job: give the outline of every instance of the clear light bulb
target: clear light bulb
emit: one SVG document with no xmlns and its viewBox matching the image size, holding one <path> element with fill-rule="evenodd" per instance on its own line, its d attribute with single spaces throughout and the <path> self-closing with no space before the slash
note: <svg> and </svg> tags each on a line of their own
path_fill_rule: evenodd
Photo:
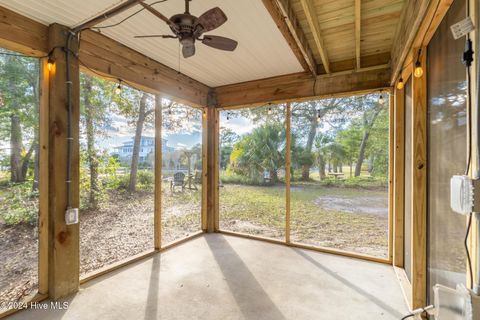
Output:
<svg viewBox="0 0 480 320">
<path fill-rule="evenodd" d="M 115 92 L 117 95 L 121 94 L 122 89 L 120 84 L 116 87 Z"/>
<path fill-rule="evenodd" d="M 47 62 L 47 67 L 49 71 L 51 71 L 53 67 L 54 62 L 53 61 L 53 60 L 49 58 Z"/>
<path fill-rule="evenodd" d="M 383 95 L 380 96 L 378 101 L 380 105 L 383 105 L 385 102 Z"/>
<path fill-rule="evenodd" d="M 269 107 L 268 110 L 268 115 L 271 115 L 272 113 L 273 112 L 271 107 Z"/>
<path fill-rule="evenodd" d="M 419 61 L 417 61 L 415 65 L 414 74 L 415 77 L 418 78 L 422 77 L 423 73 L 423 69 Z"/>
<path fill-rule="evenodd" d="M 400 78 L 397 84 L 397 89 L 401 90 L 405 87 L 404 86 L 403 78 Z"/>
</svg>

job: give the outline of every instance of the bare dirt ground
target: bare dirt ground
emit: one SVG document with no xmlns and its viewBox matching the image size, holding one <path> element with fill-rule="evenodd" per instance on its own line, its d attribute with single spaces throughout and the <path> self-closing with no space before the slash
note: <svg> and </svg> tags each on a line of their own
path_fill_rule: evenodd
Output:
<svg viewBox="0 0 480 320">
<path fill-rule="evenodd" d="M 153 220 L 154 208 L 154 196 L 152 192 L 139 192 L 133 195 L 115 192 L 109 195 L 109 201 L 99 209 L 81 211 L 80 220 L 80 272 L 82 276 L 117 262 L 154 248 L 153 236 L 154 232 Z M 37 290 L 38 244 L 37 229 L 33 226 L 26 224 L 19 224 L 8 227 L 0 222 L 0 279 L 0 303 L 5 302 L 18 301 Z M 166 244 L 189 235 L 200 230 L 200 205 L 189 205 L 183 202 L 186 194 L 173 194 L 164 193 L 164 213 L 162 217 L 162 243 Z"/>
<path fill-rule="evenodd" d="M 85 211 L 81 213 L 80 230 L 81 237 L 80 246 L 80 272 L 82 276 L 103 267 L 133 256 L 154 249 L 154 192 L 138 192 L 133 195 L 129 195 L 125 193 L 111 192 L 107 205 L 102 205 L 101 209 Z M 162 212 L 162 244 L 166 244 L 175 240 L 180 239 L 200 230 L 200 211 L 195 210 L 196 206 L 189 205 L 181 201 L 176 202 L 173 195 L 169 192 L 164 192 L 163 197 L 165 203 Z"/>
<path fill-rule="evenodd" d="M 0 305 L 5 302 L 17 302 L 36 291 L 38 283 L 37 277 L 38 245 L 38 237 L 37 230 L 34 226 L 23 223 L 11 226 L 0 223 L 0 253 Z"/>
<path fill-rule="evenodd" d="M 384 196 L 366 196 L 356 197 L 340 196 L 330 195 L 328 196 L 322 196 L 317 198 L 314 202 L 321 207 L 325 209 L 356 214 L 368 214 L 384 216 L 388 216 L 388 199 Z"/>
</svg>

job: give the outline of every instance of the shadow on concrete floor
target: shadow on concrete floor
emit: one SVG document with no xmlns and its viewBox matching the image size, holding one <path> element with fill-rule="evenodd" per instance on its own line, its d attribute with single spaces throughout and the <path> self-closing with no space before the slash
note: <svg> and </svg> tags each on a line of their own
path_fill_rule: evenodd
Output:
<svg viewBox="0 0 480 320">
<path fill-rule="evenodd" d="M 160 253 L 153 256 L 152 261 L 151 271 L 149 284 L 148 295 L 145 310 L 145 315 L 144 319 L 147 320 L 153 319 L 157 319 L 158 315 L 158 307 L 159 303 L 158 299 L 159 291 L 160 275 L 161 257 Z"/>
<path fill-rule="evenodd" d="M 367 298 L 368 300 L 377 305 L 384 310 L 393 316 L 399 319 L 402 318 L 402 314 L 385 303 L 378 298 L 359 287 L 354 285 L 352 282 L 336 273 L 323 265 L 317 261 L 300 249 L 293 248 L 294 251 L 308 261 L 343 284 L 348 287 Z"/>
<path fill-rule="evenodd" d="M 233 296 L 242 313 L 246 319 L 266 319 L 279 320 L 286 319 L 285 317 L 270 298 L 240 257 L 225 239 L 222 235 L 214 238 L 209 237 L 205 237 L 207 243 L 215 259 L 223 274 Z"/>
</svg>

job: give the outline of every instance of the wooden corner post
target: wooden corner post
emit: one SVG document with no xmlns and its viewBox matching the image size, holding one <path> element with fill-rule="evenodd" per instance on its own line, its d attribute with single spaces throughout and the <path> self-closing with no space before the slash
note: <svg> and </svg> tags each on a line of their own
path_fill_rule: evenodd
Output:
<svg viewBox="0 0 480 320">
<path fill-rule="evenodd" d="M 158 94 L 155 97 L 155 166 L 154 164 L 155 172 L 155 189 L 154 212 L 154 244 L 155 250 L 160 250 L 161 248 L 162 222 L 161 224 L 162 208 L 161 209 L 162 204 L 162 96 Z"/>
<path fill-rule="evenodd" d="M 427 243 L 427 76 L 426 59 L 427 51 L 425 46 L 420 50 L 415 48 L 413 53 L 414 57 L 420 55 L 418 59 L 424 71 L 421 77 L 412 76 L 413 83 L 412 138 L 412 189 L 408 192 L 411 192 L 412 210 L 412 240 L 411 244 L 412 266 L 412 309 L 423 307 L 426 303 L 427 289 L 427 272 L 426 257 L 427 251 L 426 247 Z M 415 68 L 415 58 L 412 67 Z"/>
<path fill-rule="evenodd" d="M 404 267 L 404 210 L 405 161 L 405 92 L 404 88 L 400 89 L 395 88 L 394 95 L 394 119 L 391 128 L 394 128 L 394 144 L 395 144 L 393 160 L 394 164 L 394 177 L 393 190 L 394 194 L 393 201 L 393 265 L 402 268 Z"/>
<path fill-rule="evenodd" d="M 395 143 L 394 127 L 395 111 L 395 101 L 393 92 L 389 96 L 389 144 L 388 167 L 388 194 L 389 192 L 388 201 L 388 257 L 389 261 L 393 262 L 393 258 L 394 252 L 393 243 L 394 231 L 393 233 L 394 217 L 393 209 L 394 207 L 394 165 Z"/>
<path fill-rule="evenodd" d="M 210 90 L 208 95 L 206 113 L 205 117 L 206 127 L 206 140 L 207 144 L 206 148 L 207 154 L 206 158 L 207 162 L 206 178 L 207 182 L 206 191 L 206 228 L 203 230 L 210 233 L 219 231 L 219 214 L 218 201 L 219 197 L 218 174 L 218 156 L 219 126 L 216 95 L 214 90 Z"/>
<path fill-rule="evenodd" d="M 69 28 L 56 24 L 49 26 L 49 48 L 54 63 L 49 76 L 49 119 L 48 123 L 49 137 L 48 162 L 49 168 L 48 178 L 49 200 L 49 262 L 48 266 L 49 272 L 49 294 L 52 299 L 56 299 L 78 291 L 79 285 L 79 224 L 65 225 L 65 214 L 67 207 L 67 173 L 68 125 L 67 66 L 70 71 L 72 112 L 71 117 L 71 130 L 73 138 L 71 156 L 71 189 L 70 195 L 72 208 L 79 208 L 79 120 L 80 114 L 79 109 L 79 68 L 78 61 L 71 53 L 68 66 L 65 49 L 69 32 Z M 76 37 L 71 37 L 69 48 L 75 53 L 78 49 L 78 42 Z"/>
</svg>

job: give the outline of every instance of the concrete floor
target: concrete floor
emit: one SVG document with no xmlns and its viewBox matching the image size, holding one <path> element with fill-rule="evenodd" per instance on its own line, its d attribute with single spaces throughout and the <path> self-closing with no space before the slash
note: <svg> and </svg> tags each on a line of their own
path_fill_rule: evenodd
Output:
<svg viewBox="0 0 480 320">
<path fill-rule="evenodd" d="M 65 301 L 69 302 L 69 310 L 27 310 L 15 313 L 10 319 L 167 319 L 270 319 L 274 320 L 289 319 L 356 319 L 399 319 L 408 312 L 398 283 L 392 267 L 385 265 L 235 237 L 216 234 L 202 236 L 168 251 L 96 279 L 82 286 L 79 293 Z"/>
</svg>

